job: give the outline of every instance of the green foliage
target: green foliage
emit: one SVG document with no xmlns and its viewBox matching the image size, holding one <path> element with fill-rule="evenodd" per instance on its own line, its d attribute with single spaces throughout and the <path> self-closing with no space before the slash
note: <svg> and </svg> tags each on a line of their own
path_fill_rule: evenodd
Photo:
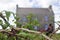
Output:
<svg viewBox="0 0 60 40">
<path fill-rule="evenodd" d="M 8 24 L 3 24 L 3 22 L 4 21 L 0 20 L 0 24 L 4 30 L 5 29 L 8 27 Z"/>
<path fill-rule="evenodd" d="M 34 19 L 32 23 L 34 25 L 39 26 L 40 25 L 37 19 Z"/>
<path fill-rule="evenodd" d="M 21 23 L 16 21 L 15 24 L 16 22 L 17 27 L 19 27 L 19 28 L 23 25 Z"/>
<path fill-rule="evenodd" d="M 54 35 L 50 38 L 53 38 L 53 40 L 60 40 L 60 34 L 52 34 Z"/>
<path fill-rule="evenodd" d="M 15 16 L 14 17 L 18 22 L 20 18 Z"/>
<path fill-rule="evenodd" d="M 7 40 L 7 35 L 5 34 L 0 33 L 0 40 Z"/>
<path fill-rule="evenodd" d="M 26 17 L 28 21 L 27 23 L 26 21 L 25 29 L 27 26 L 28 29 L 33 30 L 34 30 L 34 27 L 32 26 L 40 26 L 38 21 L 35 15 L 34 15 L 30 13 L 30 14 L 26 16 Z"/>
<path fill-rule="evenodd" d="M 25 25 L 24 28 L 29 28 L 27 29 L 33 30 L 34 29 L 32 24 L 29 24 L 29 23 Z"/>
<path fill-rule="evenodd" d="M 33 16 L 33 14 L 29 14 L 27 17 L 28 20 L 31 21 Z"/>
<path fill-rule="evenodd" d="M 41 35 L 31 33 L 27 33 L 23 32 L 23 33 L 18 34 L 24 36 L 24 38 L 30 38 L 29 39 L 30 40 L 44 40 L 45 38 Z M 27 39 L 26 39 L 26 40 L 27 40 Z"/>
<path fill-rule="evenodd" d="M 9 18 L 11 15 L 12 13 L 16 21 L 14 22 L 17 26 L 17 27 L 21 28 L 19 27 L 27 28 L 31 30 L 34 30 L 33 26 L 40 26 L 39 21 L 35 18 L 37 17 L 30 13 L 27 17 L 26 15 L 26 17 L 28 21 L 27 23 L 26 21 L 24 27 L 23 24 L 19 22 L 20 18 L 16 17 L 17 16 L 13 13 L 9 11 L 5 11 L 6 17 L 9 23 Z M 15 33 L 19 35 L 18 40 L 45 40 L 45 38 L 41 35 L 36 34 L 32 33 L 29 33 L 25 31 L 19 30 L 21 31 Z M 10 36 L 8 39 L 8 34 L 6 34 L 0 33 L 0 40 L 16 40 L 16 37 L 14 36 Z M 10 26 L 6 21 L 4 25 L 2 20 L 0 20 L 0 24 L 4 30 L 5 29 L 8 27 L 8 24 L 10 28 L 11 24 Z M 60 34 L 53 34 L 55 35 L 51 37 L 55 40 L 60 40 L 59 36 L 60 38 Z M 1 12 L 0 14 L 1 16 Z M 2 14 L 3 14 L 3 13 L 2 12 Z M 5 17 L 4 16 L 4 18 L 5 18 Z M 50 19 L 51 19 L 51 18 L 50 17 Z M 11 28 L 12 28 L 12 27 L 11 26 Z M 21 36 L 22 36 L 22 37 L 21 38 Z"/>
<path fill-rule="evenodd" d="M 4 23 L 2 22 L 4 21 L 0 20 L 0 25 Z"/>
<path fill-rule="evenodd" d="M 1 19 L 0 21 L 0 25 L 1 25 L 3 29 L 5 29 L 9 26 L 10 27 L 9 19 L 12 13 L 14 18 L 15 18 L 15 14 L 13 12 L 9 11 L 4 11 L 2 12 L 0 12 L 0 17 L 5 21 L 4 25 Z M 6 16 L 3 15 L 3 12 L 5 12 L 5 14 Z"/>
<path fill-rule="evenodd" d="M 11 12 L 9 11 L 5 11 L 6 17 L 8 21 L 9 19 L 9 18 L 11 14 Z"/>
<path fill-rule="evenodd" d="M 8 24 L 3 24 L 2 28 L 5 29 L 8 27 Z"/>
</svg>

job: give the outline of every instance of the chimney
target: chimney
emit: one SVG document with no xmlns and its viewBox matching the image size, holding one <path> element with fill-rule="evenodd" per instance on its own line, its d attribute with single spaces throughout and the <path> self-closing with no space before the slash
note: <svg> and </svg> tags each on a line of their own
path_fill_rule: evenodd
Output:
<svg viewBox="0 0 60 40">
<path fill-rule="evenodd" d="M 16 6 L 16 14 L 17 16 L 18 8 L 18 3 Z"/>
<path fill-rule="evenodd" d="M 50 4 L 49 9 L 52 9 L 52 5 L 51 6 Z"/>
<path fill-rule="evenodd" d="M 50 12 L 54 11 L 52 9 L 52 5 L 50 5 L 48 9 L 49 9 Z"/>
<path fill-rule="evenodd" d="M 50 5 L 49 8 L 50 9 L 52 10 L 52 5 Z"/>
<path fill-rule="evenodd" d="M 18 3 L 16 6 L 17 10 L 18 8 Z"/>
</svg>

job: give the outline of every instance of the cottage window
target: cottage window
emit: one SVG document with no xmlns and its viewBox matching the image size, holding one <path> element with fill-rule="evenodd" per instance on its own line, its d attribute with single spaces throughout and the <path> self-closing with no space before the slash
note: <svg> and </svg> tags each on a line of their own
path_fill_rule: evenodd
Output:
<svg viewBox="0 0 60 40">
<path fill-rule="evenodd" d="M 48 28 L 48 24 L 45 24 L 45 30 L 49 29 Z"/>
<path fill-rule="evenodd" d="M 34 29 L 37 30 L 37 26 L 34 26 Z"/>
<path fill-rule="evenodd" d="M 45 18 L 45 21 L 48 21 L 48 16 L 43 17 Z"/>
<path fill-rule="evenodd" d="M 27 20 L 26 17 L 23 17 L 22 20 L 24 22 L 28 21 Z"/>
</svg>

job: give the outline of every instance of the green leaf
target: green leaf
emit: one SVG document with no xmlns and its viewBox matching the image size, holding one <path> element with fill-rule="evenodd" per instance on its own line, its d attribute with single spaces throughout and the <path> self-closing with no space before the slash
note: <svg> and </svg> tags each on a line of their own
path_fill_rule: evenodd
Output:
<svg viewBox="0 0 60 40">
<path fill-rule="evenodd" d="M 14 18 L 18 21 L 20 18 L 15 16 Z"/>
<path fill-rule="evenodd" d="M 0 25 L 4 23 L 2 22 L 4 21 L 0 20 Z"/>
<path fill-rule="evenodd" d="M 3 27 L 1 28 L 6 29 L 8 26 L 8 24 L 3 24 Z"/>
<path fill-rule="evenodd" d="M 27 23 L 27 28 L 31 30 L 35 29 L 33 27 L 33 25 L 29 24 L 28 25 Z"/>
<path fill-rule="evenodd" d="M 35 19 L 33 22 L 34 25 L 36 25 L 40 23 Z"/>
<path fill-rule="evenodd" d="M 8 21 L 9 19 L 9 18 L 11 14 L 11 12 L 7 11 L 5 11 L 6 17 Z"/>
<path fill-rule="evenodd" d="M 22 25 L 20 22 L 16 21 L 14 22 L 17 26 L 18 27 L 20 28 Z"/>
</svg>

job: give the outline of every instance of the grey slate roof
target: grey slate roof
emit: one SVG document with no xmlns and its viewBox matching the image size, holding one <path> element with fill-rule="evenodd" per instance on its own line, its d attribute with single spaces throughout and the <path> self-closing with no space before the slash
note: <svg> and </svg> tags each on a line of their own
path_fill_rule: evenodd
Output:
<svg viewBox="0 0 60 40">
<path fill-rule="evenodd" d="M 29 15 L 27 14 L 32 13 L 38 15 L 39 16 L 40 15 L 44 16 L 42 15 L 48 15 L 53 14 L 54 16 L 54 14 L 52 10 L 53 9 L 47 8 L 23 8 L 17 7 L 16 11 L 18 16 L 19 14 L 22 18 L 22 15 Z"/>
</svg>

